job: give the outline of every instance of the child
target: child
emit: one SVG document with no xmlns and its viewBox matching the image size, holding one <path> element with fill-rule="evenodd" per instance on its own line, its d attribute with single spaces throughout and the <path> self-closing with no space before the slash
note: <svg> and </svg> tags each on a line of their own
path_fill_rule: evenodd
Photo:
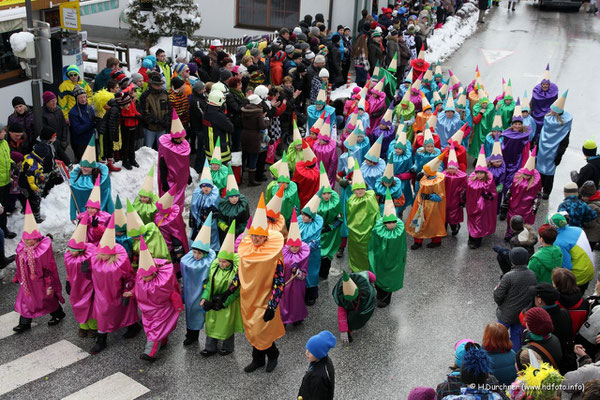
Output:
<svg viewBox="0 0 600 400">
<path fill-rule="evenodd" d="M 410 100 L 410 91 L 407 91 L 404 96 L 400 102 L 396 107 L 395 111 L 397 120 L 404 121 L 407 133 L 407 139 L 412 143 L 413 135 L 413 125 L 415 121 L 415 108 L 414 104 Z"/>
<path fill-rule="evenodd" d="M 431 105 L 428 101 L 424 94 L 422 92 L 422 110 L 416 115 L 415 122 L 413 126 L 413 132 L 416 134 L 421 132 L 425 129 L 425 125 L 428 120 L 432 114 L 432 109 Z"/>
<path fill-rule="evenodd" d="M 19 334 L 31 329 L 32 318 L 38 318 L 48 314 L 52 317 L 48 322 L 48 326 L 55 326 L 66 316 L 60 304 L 64 302 L 61 283 L 59 278 L 50 238 L 42 236 L 36 223 L 29 201 L 27 201 L 26 206 L 22 239 L 17 246 L 16 269 L 13 282 L 19 283 L 19 288 L 15 303 L 15 311 L 20 315 L 18 325 L 12 329 Z"/>
<path fill-rule="evenodd" d="M 295 118 L 293 121 L 293 140 L 288 147 L 287 151 L 282 155 L 282 159 L 286 158 L 286 161 L 289 168 L 288 173 L 295 171 L 295 166 L 296 162 L 302 160 L 302 137 L 300 133 Z"/>
<path fill-rule="evenodd" d="M 467 172 L 467 152 L 463 144 L 465 133 L 468 129 L 466 122 L 449 140 L 454 146 L 456 156 L 460 171 Z M 447 166 L 447 157 L 444 162 Z"/>
<path fill-rule="evenodd" d="M 294 209 L 292 216 L 287 240 L 285 245 L 282 250 L 285 268 L 284 277 L 285 284 L 280 306 L 281 317 L 284 324 L 292 324 L 297 327 L 308 315 L 305 302 L 306 288 L 305 282 L 308 271 L 309 256 L 311 252 L 309 245 L 302 241 L 296 213 Z"/>
<path fill-rule="evenodd" d="M 503 94 L 502 102 L 498 108 L 498 111 L 502 117 L 502 121 L 503 129 L 507 129 L 511 124 L 516 104 L 513 100 L 512 91 L 512 84 L 510 78 Z M 519 117 L 521 117 L 521 113 L 519 109 Z"/>
<path fill-rule="evenodd" d="M 239 296 L 239 280 L 238 275 L 239 257 L 234 250 L 236 223 L 234 219 L 231 225 L 216 259 L 212 261 L 206 280 L 206 286 L 202 294 L 200 304 L 206 312 L 206 339 L 205 348 L 199 353 L 206 358 L 217 353 L 223 356 L 230 354 L 234 351 L 234 334 L 244 332 L 241 314 Z M 216 349 L 219 339 L 223 342 L 220 350 Z M 232 293 L 231 289 L 232 285 L 236 288 Z"/>
<path fill-rule="evenodd" d="M 154 222 L 159 229 L 167 245 L 176 274 L 180 272 L 180 267 L 179 263 L 181 258 L 189 251 L 189 245 L 186 233 L 186 227 L 183 219 L 182 212 L 174 201 L 176 186 L 173 186 L 164 194 L 160 198 L 156 203 L 156 207 L 157 211 L 154 217 Z"/>
<path fill-rule="evenodd" d="M 453 237 L 457 235 L 464 219 L 464 214 L 463 210 L 466 200 L 467 176 L 465 172 L 459 169 L 453 142 L 451 142 L 446 171 L 443 170 L 445 186 L 445 190 L 447 195 L 446 206 L 446 223 L 450 226 Z"/>
<path fill-rule="evenodd" d="M 157 210 L 155 205 L 159 198 L 157 194 L 153 192 L 154 170 L 154 166 L 152 166 L 144 180 L 136 198 L 133 203 L 134 208 L 142 220 L 144 224 L 154 221 L 154 218 Z"/>
<path fill-rule="evenodd" d="M 316 120 L 313 126 L 309 129 L 308 136 L 304 139 L 311 148 L 313 148 L 315 143 L 317 142 L 320 132 L 325 122 L 325 113 L 324 110 L 320 117 Z"/>
<path fill-rule="evenodd" d="M 569 225 L 571 226 L 582 227 L 589 224 L 597 219 L 598 216 L 596 212 L 592 210 L 588 204 L 578 197 L 578 188 L 576 183 L 572 182 L 568 182 L 564 187 L 564 199 L 559 205 L 557 209 L 558 212 L 565 211 L 569 217 Z"/>
<path fill-rule="evenodd" d="M 287 224 L 289 224 L 293 209 L 300 209 L 300 201 L 298 195 L 298 185 L 290 180 L 289 171 L 285 154 L 284 154 L 282 159 L 278 163 L 278 176 L 276 184 L 271 187 L 270 198 L 278 192 L 280 186 L 284 186 L 283 198 L 281 206 L 281 212 Z"/>
<path fill-rule="evenodd" d="M 377 179 L 374 189 L 377 197 L 380 209 L 380 213 L 383 212 L 386 196 L 386 192 L 390 190 L 396 212 L 396 215 L 400 215 L 398 209 L 405 207 L 405 199 L 402 192 L 402 187 L 399 178 L 395 177 L 393 173 L 394 167 L 393 163 L 388 162 L 384 171 L 383 176 Z"/>
<path fill-rule="evenodd" d="M 579 190 L 581 198 L 591 209 L 597 213 L 597 217 L 595 220 L 583 225 L 583 228 L 592 249 L 595 249 L 596 245 L 600 240 L 600 194 L 597 190 L 596 184 L 592 181 L 585 181 Z"/>
<path fill-rule="evenodd" d="M 86 211 L 81 213 L 76 217 L 80 221 L 87 216 L 89 226 L 87 230 L 86 241 L 97 246 L 103 234 L 107 224 L 110 219 L 111 214 L 101 210 L 100 200 L 101 196 L 100 177 L 99 175 L 86 204 Z"/>
<path fill-rule="evenodd" d="M 226 189 L 227 183 L 227 177 L 229 172 L 229 168 L 227 166 L 223 166 L 221 159 L 221 152 L 220 137 L 218 137 L 214 147 L 213 153 L 210 162 L 210 173 L 215 186 L 216 186 L 221 197 L 224 197 Z"/>
<path fill-rule="evenodd" d="M 131 94 L 130 92 L 124 92 L 121 97 L 117 97 L 117 101 L 121 108 L 121 142 L 120 157 L 123 162 L 123 167 L 129 170 L 133 167 L 138 168 L 139 166 L 135 158 L 136 142 L 138 138 L 138 126 L 141 115 L 137 110 Z"/>
<path fill-rule="evenodd" d="M 440 150 L 434 146 L 434 142 L 433 137 L 430 130 L 426 129 L 424 133 L 423 147 L 421 147 L 416 151 L 415 156 L 415 162 L 413 168 L 413 170 L 418 172 L 422 171 L 424 166 L 428 163 L 440 156 L 441 152 Z M 419 179 L 415 183 L 415 192 L 419 191 Z M 442 170 L 442 165 L 443 164 L 439 163 L 440 173 Z"/>
<path fill-rule="evenodd" d="M 321 200 L 318 209 L 318 214 L 323 218 L 323 228 L 321 232 L 321 267 L 319 271 L 320 278 L 324 279 L 328 278 L 331 262 L 336 252 L 340 247 L 341 241 L 342 207 L 339 196 L 329 185 L 329 181 L 322 164 L 320 177 L 321 181 Z"/>
<path fill-rule="evenodd" d="M 169 135 L 161 135 L 158 140 L 158 163 L 159 167 L 157 175 L 158 181 L 158 193 L 160 197 L 173 186 L 177 186 L 174 202 L 179 206 L 180 210 L 184 210 L 185 194 L 186 188 L 191 182 L 189 171 L 191 146 L 187 140 L 185 140 L 186 132 L 175 110 L 172 113 L 171 129 Z"/>
<path fill-rule="evenodd" d="M 75 318 L 79 325 L 79 329 L 78 336 L 82 338 L 87 337 L 92 338 L 96 337 L 98 327 L 97 321 L 93 316 L 93 303 L 94 293 L 90 267 L 91 258 L 97 247 L 91 243 L 86 243 L 86 235 L 88 218 L 84 217 L 76 228 L 72 236 L 67 245 L 67 250 L 64 256 L 65 269 L 67 273 L 65 289 L 69 297 Z"/>
<path fill-rule="evenodd" d="M 23 194 L 28 199 L 37 223 L 41 223 L 44 219 L 40 216 L 40 209 L 42 190 L 45 183 L 45 176 L 43 172 L 43 165 L 45 158 L 51 156 L 47 148 L 37 148 L 25 156 L 21 164 L 21 172 L 19 175 L 19 185 Z"/>
<path fill-rule="evenodd" d="M 190 116 L 189 110 L 190 110 L 189 102 L 188 97 L 185 93 L 185 89 L 184 82 L 181 78 L 176 77 L 171 80 L 171 88 L 168 95 L 169 102 L 173 110 L 176 111 L 182 124 L 184 129 L 188 127 Z"/>
<path fill-rule="evenodd" d="M 484 149 L 485 147 L 486 156 L 489 157 L 492 151 L 495 142 L 498 141 L 501 145 L 503 140 L 502 131 L 502 125 L 501 118 L 500 114 L 496 114 L 493 121 L 492 125 L 491 132 L 485 136 Z"/>
<path fill-rule="evenodd" d="M 317 158 L 312 150 L 304 140 L 303 143 L 303 160 L 296 163 L 296 169 L 292 178 L 292 180 L 298 185 L 298 195 L 301 207 L 304 207 L 310 198 L 319 190 L 320 184 L 320 179 L 319 170 L 317 167 Z"/>
<path fill-rule="evenodd" d="M 286 237 L 288 232 L 285 219 L 281 213 L 281 209 L 284 191 L 285 189 L 284 185 L 280 185 L 279 189 L 266 206 L 267 219 L 268 229 L 276 231 L 281 233 L 284 238 Z"/>
<path fill-rule="evenodd" d="M 414 164 L 412 147 L 407 144 L 407 135 L 403 124 L 400 124 L 397 129 L 396 140 L 391 143 L 388 152 L 388 162 L 393 162 L 394 168 L 394 176 L 400 179 L 401 185 L 401 191 L 404 196 L 405 204 L 397 208 L 401 220 L 404 209 L 409 205 L 412 205 L 414 199 L 411 181 L 414 175 L 414 170 L 412 170 Z"/>
<path fill-rule="evenodd" d="M 340 185 L 340 200 L 342 211 L 342 222 L 340 230 L 341 238 L 341 243 L 335 257 L 342 258 L 347 242 L 348 235 L 347 214 L 347 200 L 352 194 L 352 190 L 351 186 L 355 159 L 349 152 L 356 148 L 355 143 L 357 135 L 353 132 L 345 142 L 348 152 L 342 154 L 338 161 L 338 173 L 336 178 Z M 351 140 L 354 144 L 350 144 Z"/>
<path fill-rule="evenodd" d="M 183 311 L 183 306 L 180 287 L 175 276 L 173 264 L 167 260 L 159 259 L 153 259 L 142 237 L 140 245 L 140 258 L 138 271 L 136 275 L 134 291 L 138 306 L 141 312 L 143 325 L 147 338 L 144 352 L 140 355 L 140 359 L 151 362 L 155 361 L 158 350 L 167 345 L 168 336 L 176 327 L 179 313 Z"/>
<path fill-rule="evenodd" d="M 474 157 L 477 157 L 477 152 L 481 144 L 486 141 L 489 132 L 495 130 L 502 131 L 501 117 L 495 118 L 495 109 L 481 87 L 478 88 L 478 102 L 473 105 L 473 130 L 472 141 L 469 147 L 469 154 Z"/>
<path fill-rule="evenodd" d="M 482 238 L 493 234 L 496 229 L 496 216 L 497 196 L 496 186 L 492 175 L 487 169 L 484 148 L 482 143 L 480 152 L 474 172 L 470 175 L 467 183 L 466 196 L 467 224 L 469 235 L 469 248 L 474 249 L 480 247 Z"/>
<path fill-rule="evenodd" d="M 205 318 L 204 316 L 205 312 L 201 304 L 203 291 L 208 275 L 210 266 L 216 257 L 216 253 L 211 247 L 211 229 L 212 212 L 206 217 L 206 223 L 201 227 L 197 235 L 191 245 L 192 250 L 185 255 L 181 260 L 181 272 L 183 283 L 183 289 L 185 306 L 187 331 L 186 332 L 186 338 L 183 342 L 184 346 L 188 346 L 198 341 L 199 333 L 200 329 L 204 326 Z"/>
<path fill-rule="evenodd" d="M 219 234 L 220 240 L 224 239 L 229 228 L 233 222 L 235 222 L 236 230 L 236 236 L 242 233 L 243 229 L 247 222 L 249 217 L 249 209 L 247 197 L 240 193 L 233 171 L 229 167 L 229 173 L 227 177 L 227 184 L 225 197 L 219 200 L 219 220 L 217 224 L 219 228 Z"/>
<path fill-rule="evenodd" d="M 364 271 L 349 273 L 344 270 L 342 276 L 336 284 L 332 292 L 333 299 L 338 306 L 338 325 L 340 333 L 340 338 L 343 343 L 351 343 L 353 340 L 351 332 L 361 328 L 366 324 L 372 315 L 375 309 L 376 292 L 372 285 L 376 280 L 376 276 L 370 271 Z"/>
<path fill-rule="evenodd" d="M 330 133 L 330 116 L 328 116 L 320 131 L 317 140 L 312 147 L 317 158 L 325 168 L 331 186 L 334 187 L 335 181 L 338 154 L 337 153 L 337 145 L 335 140 L 332 140 Z"/>
<path fill-rule="evenodd" d="M 205 164 L 201 176 L 198 188 L 193 191 L 191 203 L 189 225 L 191 229 L 190 241 L 195 238 L 200 229 L 206 222 L 207 216 L 212 213 L 215 217 L 212 221 L 211 242 L 211 246 L 213 250 L 217 251 L 220 246 L 217 224 L 217 220 L 219 211 L 218 207 L 220 199 L 218 189 L 214 184 L 209 170 L 208 161 L 205 160 Z"/>
<path fill-rule="evenodd" d="M 358 127 L 358 122 L 360 122 L 362 126 L 362 130 L 365 132 L 371 125 L 370 116 L 368 112 L 370 111 L 369 105 L 366 103 L 366 99 L 362 98 L 358 103 L 357 109 L 358 114 L 358 118 L 356 127 Z"/>
<path fill-rule="evenodd" d="M 497 215 L 500 211 L 500 207 L 503 201 L 503 199 L 510 185 L 506 180 L 506 168 L 503 159 L 500 140 L 496 139 L 490 154 L 487 160 L 488 162 L 488 169 L 494 178 L 497 194 L 498 192 Z"/>
<path fill-rule="evenodd" d="M 393 122 L 394 112 L 393 103 L 390 103 L 390 107 L 386 111 L 378 126 L 374 128 L 370 137 L 370 141 L 377 141 L 382 136 L 381 146 L 381 150 L 382 154 L 386 155 L 391 141 L 395 138 L 395 131 Z"/>
<path fill-rule="evenodd" d="M 371 135 L 374 128 L 379 125 L 379 123 L 382 118 L 386 106 L 385 102 L 386 98 L 386 95 L 383 91 L 383 87 L 385 79 L 386 78 L 382 78 L 372 89 L 368 90 L 365 101 L 369 103 L 369 116 L 370 122 L 368 127 L 365 127 L 367 134 Z M 359 111 L 360 109 L 360 102 L 359 104 Z"/>
<path fill-rule="evenodd" d="M 365 156 L 365 160 L 361 165 L 360 169 L 368 190 L 374 190 L 376 181 L 383 174 L 386 165 L 385 160 L 380 158 L 383 136 L 380 136 L 377 140 L 371 147 Z"/>
<path fill-rule="evenodd" d="M 370 141 L 366 134 L 361 121 L 359 121 L 357 127 L 352 133 L 356 133 L 356 142 L 355 144 L 356 148 L 352 151 L 353 155 L 358 161 L 360 166 L 364 162 L 365 156 L 370 148 Z"/>
<path fill-rule="evenodd" d="M 310 254 L 308 262 L 308 269 L 306 277 L 306 286 L 305 301 L 306 305 L 310 306 L 314 305 L 318 296 L 319 273 L 321 264 L 321 231 L 323 228 L 323 218 L 317 213 L 320 203 L 321 190 L 319 193 L 315 194 L 302 210 L 302 219 L 298 223 L 299 228 L 303 242 L 309 246 L 310 250 Z"/>
<path fill-rule="evenodd" d="M 507 129 L 502 132 L 502 151 L 506 166 L 507 174 L 507 180 L 512 181 L 513 178 L 522 165 L 523 158 L 526 154 L 526 149 L 528 149 L 529 137 L 529 132 L 525 131 L 522 124 L 522 118 L 520 110 L 520 107 L 515 107 L 515 115 L 513 116 L 511 128 Z"/>
<path fill-rule="evenodd" d="M 441 143 L 445 144 L 455 132 L 459 130 L 463 124 L 459 116 L 456 112 L 454 101 L 451 94 L 446 101 L 445 105 L 444 112 L 438 115 L 438 120 L 436 126 L 436 133 L 439 135 Z"/>
<path fill-rule="evenodd" d="M 557 246 L 553 245 L 559 232 L 555 228 L 549 225 L 542 225 L 538 231 L 541 247 L 530 257 L 527 268 L 535 273 L 538 284 L 544 282 L 552 284 L 552 273 L 555 268 L 562 268 L 563 255 L 561 249 Z"/>
<path fill-rule="evenodd" d="M 305 376 L 303 377 L 301 386 L 298 393 L 298 398 L 307 399 L 333 399 L 335 386 L 335 372 L 333 364 L 327 354 L 330 349 L 335 347 L 336 343 L 336 337 L 329 331 L 321 331 L 320 333 L 311 337 L 306 344 L 306 357 L 310 364 Z"/>
</svg>

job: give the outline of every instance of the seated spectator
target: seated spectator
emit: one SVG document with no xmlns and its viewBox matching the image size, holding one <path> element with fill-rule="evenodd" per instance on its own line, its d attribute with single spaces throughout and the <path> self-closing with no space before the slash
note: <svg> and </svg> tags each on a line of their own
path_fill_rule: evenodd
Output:
<svg viewBox="0 0 600 400">
<path fill-rule="evenodd" d="M 594 181 L 585 181 L 580 188 L 579 192 L 582 201 L 583 201 L 589 206 L 592 211 L 596 212 L 597 218 L 588 222 L 583 224 L 583 229 L 586 235 L 593 251 L 600 240 L 600 194 Z"/>
<path fill-rule="evenodd" d="M 525 317 L 525 321 L 527 329 L 524 336 L 523 345 L 517 354 L 518 359 L 523 352 L 528 353 L 528 349 L 534 351 L 543 361 L 548 363 L 557 370 L 563 358 L 560 340 L 551 332 L 555 329 L 551 318 L 547 311 L 540 307 L 533 307 L 526 312 Z"/>
<path fill-rule="evenodd" d="M 541 247 L 531 257 L 528 264 L 528 269 L 532 270 L 535 273 L 538 283 L 545 282 L 551 284 L 552 282 L 552 271 L 556 268 L 560 268 L 562 265 L 562 252 L 559 247 L 554 245 L 558 233 L 556 229 L 547 224 L 543 224 L 538 230 Z"/>
<path fill-rule="evenodd" d="M 534 254 L 534 247 L 537 242 L 537 237 L 534 228 L 528 224 L 524 224 L 523 217 L 519 215 L 515 215 L 510 220 L 510 224 L 512 232 L 512 236 L 508 240 L 510 248 L 505 248 L 498 246 L 494 246 L 493 249 L 497 253 L 497 260 L 501 269 L 504 274 L 510 271 L 511 265 L 509 257 L 510 249 L 518 247 L 522 247 L 526 249 L 530 257 Z"/>
<path fill-rule="evenodd" d="M 558 302 L 561 307 L 569 311 L 571 317 L 573 333 L 576 334 L 587 319 L 589 312 L 589 305 L 583 298 L 580 290 L 576 283 L 576 278 L 572 271 L 565 268 L 556 268 L 552 274 L 552 283 L 559 293 L 560 296 Z"/>
<path fill-rule="evenodd" d="M 564 188 L 564 200 L 559 205 L 557 211 L 559 212 L 563 211 L 567 213 L 569 217 L 568 222 L 570 226 L 582 227 L 586 224 L 596 220 L 598 216 L 596 212 L 591 209 L 585 202 L 578 197 L 578 186 L 573 182 L 568 182 Z"/>
<path fill-rule="evenodd" d="M 515 366 L 515 353 L 512 349 L 512 343 L 510 340 L 509 333 L 506 327 L 500 323 L 496 322 L 487 325 L 483 335 L 482 346 L 487 352 L 491 361 L 491 370 L 493 375 L 497 378 L 500 384 L 510 384 L 515 380 L 517 373 Z"/>
</svg>

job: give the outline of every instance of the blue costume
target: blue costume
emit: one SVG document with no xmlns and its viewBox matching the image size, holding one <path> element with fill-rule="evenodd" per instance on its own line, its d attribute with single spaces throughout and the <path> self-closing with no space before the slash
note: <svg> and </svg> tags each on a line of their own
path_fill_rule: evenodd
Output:
<svg viewBox="0 0 600 400">
<path fill-rule="evenodd" d="M 530 133 L 529 140 L 532 141 L 535 135 L 537 128 L 535 121 L 531 115 L 527 115 L 529 116 L 523 118 L 523 122 L 522 122 L 524 127 L 528 127 Z"/>
<path fill-rule="evenodd" d="M 71 173 L 69 182 L 80 212 L 85 212 L 85 205 L 94 186 L 93 174 L 87 175 L 83 175 L 81 172 L 81 167 L 77 166 Z M 101 190 L 101 211 L 105 211 L 111 214 L 114 212 L 114 205 L 111 194 L 111 181 L 109 175 L 109 171 L 106 165 L 98 163 L 96 167 L 100 170 L 101 180 L 100 184 Z M 72 197 L 70 199 L 70 220 L 72 221 L 76 219 L 78 212 Z"/>
<path fill-rule="evenodd" d="M 308 245 L 310 249 L 310 253 L 308 263 L 308 270 L 306 278 L 306 288 L 318 287 L 319 281 L 319 273 L 321 262 L 321 231 L 323 227 L 323 220 L 320 215 L 316 214 L 313 220 L 305 224 L 301 218 L 298 220 L 298 224 L 302 241 Z"/>
<path fill-rule="evenodd" d="M 438 120 L 436 125 L 435 132 L 439 135 L 440 139 L 440 143 L 444 146 L 448 141 L 452 135 L 461 128 L 464 123 L 460 118 L 460 117 L 456 111 L 452 118 L 448 118 L 445 112 L 438 114 Z"/>
<path fill-rule="evenodd" d="M 423 170 L 423 166 L 433 159 L 441 154 L 441 150 L 435 147 L 433 153 L 427 153 L 424 148 L 425 147 L 421 147 L 415 152 L 414 163 L 414 170 L 417 174 Z M 419 189 L 419 182 L 420 181 L 416 180 L 415 185 L 415 193 L 417 193 Z M 443 173 L 443 163 L 441 163 L 438 171 Z"/>
<path fill-rule="evenodd" d="M 546 115 L 544 119 L 544 123 L 540 133 L 537 156 L 537 168 L 541 175 L 554 175 L 556 168 L 555 161 L 557 157 L 559 148 L 561 143 L 570 133 L 573 120 L 573 116 L 565 111 L 560 116 L 564 124 L 560 124 L 556 117 L 552 115 Z"/>
<path fill-rule="evenodd" d="M 218 188 L 214 184 L 209 195 L 204 194 L 200 186 L 193 191 L 190 212 L 190 226 L 192 230 L 190 238 L 190 246 L 211 211 L 213 213 L 211 231 L 211 250 L 218 251 L 220 247 L 219 236 L 217 224 L 218 218 L 218 207 L 220 199 Z"/>
<path fill-rule="evenodd" d="M 356 150 L 353 154 L 353 155 L 357 160 L 358 163 L 362 165 L 363 162 L 365 158 L 365 156 L 368 152 L 370 148 L 370 142 L 368 137 L 363 135 L 364 139 L 362 143 L 357 141 L 356 146 Z"/>
<path fill-rule="evenodd" d="M 379 159 L 376 165 L 368 165 L 365 160 L 361 165 L 360 169 L 367 187 L 367 190 L 372 190 L 375 188 L 375 184 L 378 178 L 382 176 L 385 170 L 386 164 L 383 159 L 379 158 Z"/>
<path fill-rule="evenodd" d="M 382 177 L 377 179 L 375 186 L 375 192 L 378 197 L 378 201 L 381 215 L 383 213 L 384 205 L 386 194 L 387 188 L 382 182 Z M 390 194 L 392 197 L 392 199 L 398 199 L 403 195 L 402 188 L 402 183 L 398 177 L 394 177 L 394 185 L 389 186 Z M 396 207 L 396 215 L 399 219 L 402 211 L 406 206 L 407 203 L 405 201 L 405 205 L 401 207 Z"/>
<path fill-rule="evenodd" d="M 317 110 L 314 104 L 307 107 L 307 125 L 309 129 L 310 129 L 325 110 L 325 119 L 330 115 L 331 130 L 333 130 L 336 125 L 336 119 L 335 108 L 326 104 L 321 110 Z"/>
<path fill-rule="evenodd" d="M 413 196 L 410 172 L 414 165 L 412 147 L 406 145 L 403 155 L 397 155 L 395 151 L 395 143 L 391 143 L 388 152 L 388 160 L 394 163 L 394 175 L 400 179 L 402 188 L 401 190 L 405 197 L 405 205 L 399 208 L 399 214 L 409 205 L 413 205 L 414 200 Z"/>
<path fill-rule="evenodd" d="M 187 328 L 191 330 L 199 330 L 203 328 L 205 320 L 205 312 L 203 308 L 200 304 L 205 282 L 208 278 L 208 274 L 211 263 L 215 260 L 216 254 L 211 248 L 207 254 L 206 252 L 202 259 L 196 260 L 193 255 L 193 250 L 190 250 L 187 254 L 183 256 L 180 262 L 181 272 L 183 283 L 184 298 Z"/>
</svg>

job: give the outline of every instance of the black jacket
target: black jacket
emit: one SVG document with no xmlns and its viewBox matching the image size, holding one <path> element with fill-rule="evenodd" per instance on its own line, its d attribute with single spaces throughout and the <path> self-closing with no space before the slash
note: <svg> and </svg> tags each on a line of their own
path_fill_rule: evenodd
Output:
<svg viewBox="0 0 600 400">
<path fill-rule="evenodd" d="M 109 100 L 107 104 L 110 108 L 106 112 L 103 118 L 100 122 L 98 128 L 99 134 L 105 136 L 110 140 L 114 141 L 118 141 L 119 137 L 120 118 L 121 114 L 121 108 L 118 104 L 114 98 Z"/>
<path fill-rule="evenodd" d="M 219 107 L 208 104 L 204 116 L 204 125 L 212 127 L 213 131 L 213 144 L 216 143 L 218 136 L 221 140 L 220 142 L 221 146 L 222 154 L 231 146 L 229 139 L 234 130 L 234 126 L 231 121 Z"/>
<path fill-rule="evenodd" d="M 372 74 L 374 69 L 376 67 L 378 60 L 381 67 L 384 65 L 382 64 L 383 58 L 383 52 L 380 46 L 377 42 L 370 40 L 368 47 L 368 59 L 370 66 L 369 73 Z"/>
<path fill-rule="evenodd" d="M 587 159 L 587 164 L 582 167 L 579 172 L 576 183 L 580 187 L 587 181 L 592 180 L 597 187 L 600 182 L 600 156 L 594 156 Z"/>
<path fill-rule="evenodd" d="M 333 364 L 330 358 L 327 355 L 326 357 L 316 362 L 312 362 L 303 378 L 301 386 L 298 393 L 298 397 L 302 396 L 303 400 L 329 400 L 334 398 L 335 378 L 335 372 Z"/>
<path fill-rule="evenodd" d="M 549 337 L 540 341 L 534 341 L 543 347 L 552 357 L 557 364 L 561 365 L 563 357 L 560 340 L 553 333 Z M 516 356 L 516 359 L 519 359 L 521 352 L 530 349 L 534 351 L 541 357 L 542 361 L 547 363 L 552 364 L 549 359 L 542 351 L 531 345 L 531 342 L 534 342 L 529 335 L 529 333 L 526 333 L 523 347 Z"/>
<path fill-rule="evenodd" d="M 342 67 L 341 53 L 340 48 L 332 43 L 329 47 L 329 51 L 327 56 L 329 60 L 328 61 L 330 77 L 330 82 L 333 84 L 338 84 L 344 81 L 342 74 Z"/>
<path fill-rule="evenodd" d="M 69 140 L 69 130 L 64 117 L 62 110 L 58 107 L 55 108 L 54 111 L 50 111 L 46 105 L 44 105 L 42 111 L 42 120 L 43 126 L 47 126 L 55 130 L 57 134 L 55 143 L 60 145 L 61 148 L 64 149 L 68 146 Z"/>
<path fill-rule="evenodd" d="M 235 92 L 230 90 L 225 96 L 227 108 L 227 115 L 233 124 L 236 129 L 242 129 L 242 121 L 241 110 L 244 105 L 248 103 L 245 97 L 239 95 Z"/>
<path fill-rule="evenodd" d="M 190 121 L 192 129 L 202 129 L 203 123 L 203 118 L 207 105 L 207 100 L 205 94 L 198 94 L 193 92 L 189 99 L 190 109 Z"/>
</svg>

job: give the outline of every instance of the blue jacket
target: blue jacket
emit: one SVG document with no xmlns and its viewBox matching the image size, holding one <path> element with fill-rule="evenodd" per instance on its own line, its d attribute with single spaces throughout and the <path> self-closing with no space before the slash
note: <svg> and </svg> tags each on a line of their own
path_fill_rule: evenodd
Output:
<svg viewBox="0 0 600 400">
<path fill-rule="evenodd" d="M 597 217 L 597 213 L 590 208 L 589 205 L 575 195 L 566 197 L 559 205 L 558 208 L 558 212 L 564 211 L 568 213 L 569 217 L 569 225 L 572 226 L 581 227 L 585 224 L 595 220 Z"/>
<path fill-rule="evenodd" d="M 95 114 L 93 109 L 89 104 L 81 105 L 78 103 L 69 110 L 69 115 L 71 138 L 71 144 L 80 145 L 88 144 L 95 130 L 95 126 L 94 122 L 95 118 Z"/>
<path fill-rule="evenodd" d="M 512 349 L 508 352 L 502 353 L 493 353 L 487 352 L 491 360 L 492 373 L 498 380 L 500 384 L 510 384 L 515 381 L 517 373 L 515 366 L 515 353 Z"/>
</svg>

